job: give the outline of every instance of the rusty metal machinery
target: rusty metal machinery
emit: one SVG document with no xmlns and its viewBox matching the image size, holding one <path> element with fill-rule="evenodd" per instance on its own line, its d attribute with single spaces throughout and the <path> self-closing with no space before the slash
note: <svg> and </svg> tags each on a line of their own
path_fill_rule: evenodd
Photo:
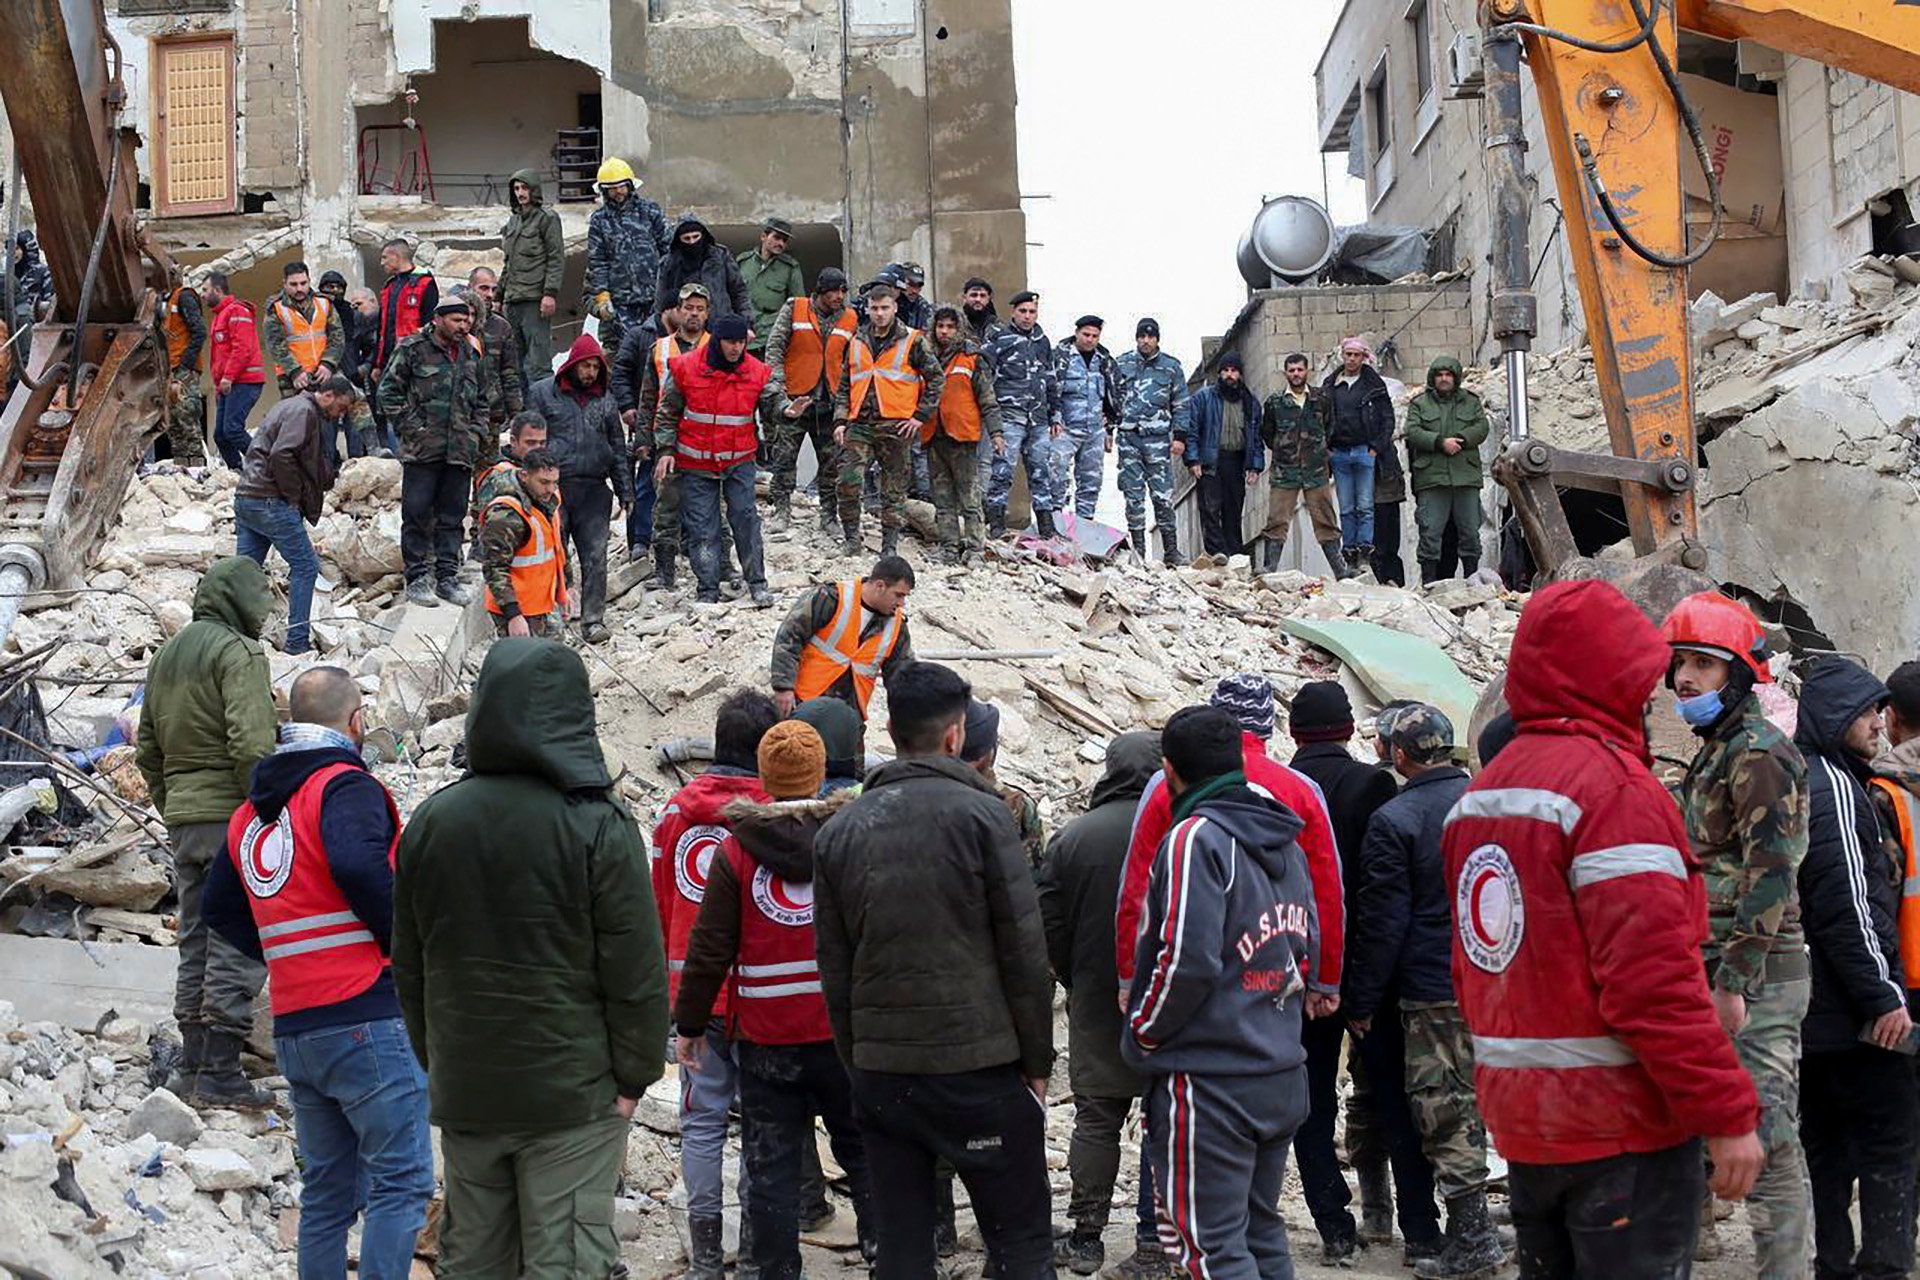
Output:
<svg viewBox="0 0 1920 1280">
<path fill-rule="evenodd" d="M 39 240 L 56 290 L 56 311 L 13 348 L 23 376 L 0 416 L 0 642 L 4 639 L 28 590 L 77 585 L 114 521 L 149 439 L 159 431 L 164 405 L 166 359 L 154 324 L 161 298 L 179 277 L 173 263 L 144 237 L 136 219 L 137 134 L 120 122 L 126 98 L 118 47 L 106 27 L 101 0 L 6 0 L 0 7 L 0 89 L 13 129 L 15 164 L 31 195 Z M 10 201 L 9 219 L 18 218 L 18 200 Z"/>
<path fill-rule="evenodd" d="M 1680 30 L 1795 52 L 1911 92 L 1920 92 L 1920 6 L 1903 0 L 1488 0 L 1486 7 L 1487 178 L 1492 205 L 1493 331 L 1501 343 L 1507 379 L 1508 436 L 1494 472 L 1507 488 L 1543 578 L 1597 577 L 1613 579 L 1644 609 L 1658 616 L 1708 564 L 1694 505 L 1697 460 L 1686 271 L 1714 242 L 1721 216 L 1717 175 L 1675 69 Z M 1535 196 L 1526 169 L 1521 74 L 1533 80 L 1587 325 L 1612 454 L 1564 451 L 1532 437 L 1528 421 L 1527 360 L 1536 327 L 1527 226 Z M 1579 558 L 1557 491 L 1566 486 L 1617 492 L 1623 499 L 1636 558 L 1630 565 Z M 1683 144 L 1694 152 L 1708 181 L 1713 223 L 1697 244 L 1688 238 L 1681 170 Z"/>
</svg>

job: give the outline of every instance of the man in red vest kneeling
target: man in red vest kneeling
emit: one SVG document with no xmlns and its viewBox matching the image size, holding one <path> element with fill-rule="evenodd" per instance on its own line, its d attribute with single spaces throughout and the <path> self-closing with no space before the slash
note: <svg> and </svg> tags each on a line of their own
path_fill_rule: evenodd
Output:
<svg viewBox="0 0 1920 1280">
<path fill-rule="evenodd" d="M 348 1230 L 364 1208 L 358 1274 L 368 1280 L 404 1280 L 435 1184 L 429 1134 L 426 1077 L 407 1038 L 389 965 L 393 912 L 393 858 L 401 824 L 393 800 L 362 762 L 363 703 L 356 679 L 339 667 L 319 666 L 302 673 L 290 687 L 290 718 L 275 752 L 255 766 L 249 795 L 229 823 L 228 858 L 214 860 L 205 891 L 203 918 L 235 947 L 266 962 L 279 1064 L 290 1086 L 304 1181 L 297 1251 L 302 1275 L 344 1274 Z"/>
</svg>

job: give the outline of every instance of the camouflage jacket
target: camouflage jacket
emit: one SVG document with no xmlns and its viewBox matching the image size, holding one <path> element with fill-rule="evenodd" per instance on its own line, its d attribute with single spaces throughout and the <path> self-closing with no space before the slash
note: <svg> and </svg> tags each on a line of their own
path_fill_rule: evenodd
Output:
<svg viewBox="0 0 1920 1280">
<path fill-rule="evenodd" d="M 1062 401 L 1053 345 L 1038 324 L 1024 333 L 1009 322 L 994 330 L 981 345 L 987 361 L 993 366 L 997 396 L 1004 419 L 1045 426 L 1062 421 Z"/>
<path fill-rule="evenodd" d="M 511 563 L 530 535 L 529 523 L 508 506 L 483 506 L 482 521 L 478 538 L 483 581 L 495 600 L 509 617 L 520 612 L 511 579 Z M 524 503 L 535 502 L 517 482 L 518 471 L 505 474 L 505 485 L 493 484 L 488 499 L 503 496 L 516 496 Z M 558 511 L 558 498 L 552 504 L 537 504 L 550 516 Z"/>
<path fill-rule="evenodd" d="M 525 409 L 525 386 L 520 353 L 509 322 L 497 311 L 489 310 L 475 330 L 481 340 L 484 357 L 483 368 L 486 375 L 487 423 L 496 433 L 512 416 Z M 488 451 L 483 442 L 481 457 Z"/>
<path fill-rule="evenodd" d="M 1912 738 L 1898 746 L 1883 751 L 1871 762 L 1874 777 L 1890 781 L 1920 802 L 1920 738 Z M 1867 789 L 1880 819 L 1881 830 L 1885 833 L 1889 856 L 1905 878 L 1906 851 L 1899 846 L 1900 822 L 1893 808 L 1893 802 L 1878 785 Z"/>
<path fill-rule="evenodd" d="M 283 304 L 298 312 L 304 320 L 311 322 L 318 295 L 310 294 L 304 307 L 279 292 L 268 299 L 263 309 L 263 340 L 267 356 L 277 377 L 282 395 L 289 395 L 294 391 L 293 376 L 301 368 L 290 352 L 287 332 L 276 307 Z M 330 303 L 321 363 L 334 370 L 340 370 L 345 350 L 345 332 L 339 304 Z"/>
<path fill-rule="evenodd" d="M 945 385 L 944 371 L 927 334 L 919 332 L 913 339 L 908 358 L 909 364 L 923 381 L 915 417 L 917 421 L 927 422 L 936 411 Z M 857 415 L 851 412 L 853 343 L 848 346 L 849 366 L 836 394 L 834 422 L 875 423 L 880 421 L 879 394 L 868 394 Z M 877 341 L 868 324 L 862 323 L 856 332 L 856 341 L 867 344 L 877 360 L 882 362 L 904 328 L 897 322 L 884 341 Z"/>
<path fill-rule="evenodd" d="M 1804 949 L 1796 877 L 1808 845 L 1807 769 L 1802 755 L 1785 734 L 1764 717 L 1758 699 L 1751 695 L 1707 732 L 1681 786 L 1681 805 L 1694 855 L 1701 865 L 1708 895 L 1710 936 L 1705 951 L 1716 987 L 1751 995 L 1763 984 L 1769 952 L 1798 952 Z"/>
<path fill-rule="evenodd" d="M 1031 867 L 1037 870 L 1043 861 L 1046 846 L 1044 825 L 1034 800 L 1022 789 L 999 781 L 989 773 L 989 781 L 1006 804 L 1014 822 Z"/>
<path fill-rule="evenodd" d="M 1322 487 L 1331 481 L 1328 435 L 1330 408 L 1324 393 L 1309 383 L 1305 404 L 1299 403 L 1285 390 L 1273 393 L 1264 402 L 1260 429 L 1271 461 L 1270 487 L 1305 490 Z"/>
<path fill-rule="evenodd" d="M 398 436 L 402 463 L 445 463 L 465 468 L 474 467 L 487 416 L 487 380 L 484 357 L 464 341 L 450 350 L 439 345 L 430 328 L 402 341 L 385 367 L 378 391 L 378 402 L 384 416 Z"/>
<path fill-rule="evenodd" d="M 1185 373 L 1179 360 L 1162 350 L 1149 360 L 1136 349 L 1123 353 L 1116 362 L 1120 422 L 1124 424 L 1170 424 L 1173 436 L 1185 440 L 1189 426 L 1189 391 Z"/>
<path fill-rule="evenodd" d="M 658 269 L 671 241 L 661 206 L 635 192 L 619 205 L 605 202 L 590 215 L 588 226 L 588 253 L 585 292 L 590 302 L 601 291 L 607 292 L 616 314 L 625 326 L 640 325 L 651 313 Z"/>
</svg>

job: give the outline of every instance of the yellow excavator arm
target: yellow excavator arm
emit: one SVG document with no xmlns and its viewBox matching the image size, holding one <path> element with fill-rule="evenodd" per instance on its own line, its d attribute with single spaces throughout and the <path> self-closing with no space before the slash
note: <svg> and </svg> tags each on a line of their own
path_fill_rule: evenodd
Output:
<svg viewBox="0 0 1920 1280">
<path fill-rule="evenodd" d="M 1555 489 L 1569 486 L 1619 492 L 1641 569 L 1669 586 L 1635 594 L 1644 608 L 1686 586 L 1683 573 L 1707 567 L 1694 509 L 1696 448 L 1686 268 L 1710 247 L 1719 227 L 1719 182 L 1674 66 L 1679 30 L 1756 42 L 1920 93 L 1920 5 L 1911 0 L 1489 0 L 1486 10 L 1487 165 L 1493 214 L 1493 333 L 1501 341 L 1507 376 L 1509 437 L 1494 470 L 1508 489 L 1543 576 L 1586 576 Z M 1527 426 L 1526 361 L 1536 327 L 1527 230 L 1532 198 L 1525 170 L 1521 74 L 1533 76 L 1586 321 L 1612 455 L 1574 454 L 1532 437 Z M 1683 148 L 1694 148 L 1709 184 L 1715 220 L 1697 244 L 1688 241 L 1681 171 Z"/>
</svg>

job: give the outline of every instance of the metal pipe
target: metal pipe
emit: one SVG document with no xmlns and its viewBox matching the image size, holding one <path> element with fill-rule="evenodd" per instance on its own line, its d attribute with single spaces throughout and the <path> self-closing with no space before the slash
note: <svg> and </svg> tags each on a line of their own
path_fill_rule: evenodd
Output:
<svg viewBox="0 0 1920 1280">
<path fill-rule="evenodd" d="M 34 589 L 31 573 L 27 565 L 16 562 L 0 566 L 0 645 L 4 643 L 18 617 L 25 599 Z"/>
<path fill-rule="evenodd" d="M 107 195 L 95 233 L 80 291 L 73 331 L 72 355 L 68 389 L 69 407 L 77 407 L 79 402 L 79 376 L 84 357 L 85 328 L 93 290 L 113 211 L 122 146 L 116 130 L 109 138 L 110 158 L 106 183 Z"/>
<path fill-rule="evenodd" d="M 1529 229 L 1533 191 L 1527 173 L 1522 95 L 1520 34 L 1509 27 L 1495 26 L 1486 42 L 1488 112 L 1485 163 L 1493 204 L 1491 232 L 1493 281 L 1491 328 L 1501 344 L 1508 382 L 1508 439 L 1525 439 L 1529 430 L 1526 393 L 1526 357 L 1537 329 L 1537 301 L 1533 292 Z"/>
</svg>

